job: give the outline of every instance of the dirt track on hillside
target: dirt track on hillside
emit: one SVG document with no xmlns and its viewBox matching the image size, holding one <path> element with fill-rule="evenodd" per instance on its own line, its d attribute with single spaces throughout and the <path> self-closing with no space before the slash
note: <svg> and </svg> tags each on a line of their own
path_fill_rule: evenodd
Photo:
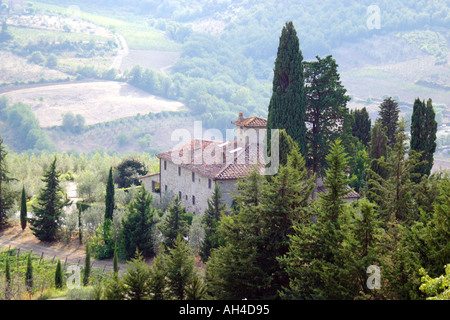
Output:
<svg viewBox="0 0 450 320">
<path fill-rule="evenodd" d="M 20 249 L 20 255 L 24 252 L 28 253 L 31 249 L 33 254 L 41 256 L 42 254 L 44 259 L 51 260 L 55 258 L 60 259 L 62 264 L 66 263 L 68 265 L 78 265 L 83 266 L 85 259 L 85 244 L 79 244 L 79 241 L 76 237 L 69 242 L 62 242 L 48 243 L 39 241 L 32 233 L 28 226 L 23 232 L 18 224 L 8 228 L 0 232 L 0 250 L 5 250 L 9 248 L 13 248 Z M 91 263 L 93 263 L 93 268 L 100 268 L 106 271 L 111 271 L 113 267 L 113 263 L 112 259 L 98 260 L 91 258 Z M 126 264 L 119 263 L 119 267 L 121 271 L 126 270 Z"/>
</svg>

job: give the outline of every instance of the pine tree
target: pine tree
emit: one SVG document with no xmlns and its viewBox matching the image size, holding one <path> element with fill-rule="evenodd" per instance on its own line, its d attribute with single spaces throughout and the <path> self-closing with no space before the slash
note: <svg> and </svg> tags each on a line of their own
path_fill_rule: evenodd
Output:
<svg viewBox="0 0 450 320">
<path fill-rule="evenodd" d="M 306 155 L 306 127 L 305 123 L 306 101 L 303 73 L 303 57 L 299 45 L 299 41 L 296 31 L 292 22 L 287 22 L 282 31 L 276 59 L 275 63 L 272 94 L 269 106 L 267 126 L 268 132 L 268 138 L 267 140 L 269 151 L 271 142 L 271 129 L 285 129 L 287 134 L 298 144 L 301 154 Z"/>
<path fill-rule="evenodd" d="M 136 249 L 136 254 L 134 258 L 128 263 L 127 270 L 125 274 L 122 279 L 124 296 L 129 300 L 147 300 L 151 298 L 150 284 L 149 286 L 151 276 L 150 272 L 150 268 L 144 260 L 142 255 Z"/>
<path fill-rule="evenodd" d="M 351 111 L 352 116 L 353 114 L 354 120 L 352 126 L 352 134 L 360 140 L 366 148 L 369 144 L 370 140 L 371 124 L 371 120 L 368 113 L 366 108 L 364 107 L 361 109 L 356 109 Z"/>
<path fill-rule="evenodd" d="M 166 249 L 173 248 L 177 237 L 179 234 L 183 237 L 186 237 L 188 232 L 188 225 L 185 219 L 183 219 L 183 215 L 186 209 L 182 206 L 180 196 L 176 196 L 173 201 L 173 203 L 169 206 L 167 219 L 164 224 L 160 226 L 160 230 L 164 238 L 163 244 Z"/>
<path fill-rule="evenodd" d="M 414 184 L 411 180 L 413 176 L 411 173 L 414 169 L 418 162 L 417 154 L 412 151 L 408 152 L 407 137 L 404 131 L 404 121 L 398 123 L 398 129 L 394 139 L 396 142 L 386 161 L 379 161 L 380 171 L 387 173 L 384 177 L 376 174 L 370 170 L 371 179 L 369 182 L 372 187 L 371 194 L 375 202 L 379 205 L 379 209 L 385 222 L 389 220 L 392 213 L 396 219 L 405 222 L 415 220 L 415 217 L 411 216 L 413 209 L 412 197 L 414 190 Z M 409 153 L 409 157 L 405 156 Z"/>
<path fill-rule="evenodd" d="M 435 114 L 431 99 L 429 99 L 425 105 L 425 101 L 421 102 L 420 99 L 416 99 L 414 103 L 413 112 L 411 120 L 411 142 L 410 140 L 411 149 L 417 152 L 421 152 L 420 160 L 423 164 L 416 166 L 414 173 L 420 175 L 414 180 L 417 184 L 423 176 L 427 177 L 430 175 L 434 160 L 434 154 L 436 150 L 436 143 L 437 123 L 435 119 Z"/>
<path fill-rule="evenodd" d="M 37 205 L 32 206 L 34 214 L 34 217 L 29 220 L 31 225 L 30 227 L 36 237 L 42 241 L 54 241 L 57 236 L 57 232 L 60 226 L 59 221 L 63 208 L 71 203 L 69 200 L 65 198 L 63 189 L 60 185 L 60 177 L 61 173 L 56 169 L 56 157 L 44 174 L 44 178 L 42 180 L 45 184 L 44 188 L 40 190 L 40 192 L 37 198 Z"/>
<path fill-rule="evenodd" d="M 202 222 L 205 232 L 204 239 L 200 251 L 200 256 L 203 262 L 206 262 L 210 256 L 211 250 L 218 247 L 220 243 L 220 239 L 217 230 L 219 222 L 222 216 L 225 215 L 225 211 L 226 205 L 222 201 L 222 194 L 219 185 L 215 184 L 214 192 L 211 197 L 207 202 L 208 206 L 203 216 Z"/>
<path fill-rule="evenodd" d="M 55 288 L 60 289 L 63 287 L 63 277 L 61 263 L 59 259 L 58 260 L 55 272 Z"/>
<path fill-rule="evenodd" d="M 152 300 L 164 300 L 168 298 L 167 285 L 167 266 L 166 268 L 167 253 L 161 252 L 155 257 L 153 265 L 150 271 L 151 273 L 150 282 L 149 287 L 150 285 L 150 290 L 153 294 L 152 296 Z"/>
<path fill-rule="evenodd" d="M 277 175 L 269 180 L 263 180 L 255 171 L 245 180 L 248 184 L 241 184 L 238 190 L 238 210 L 235 215 L 223 217 L 219 227 L 219 232 L 224 240 L 224 244 L 217 249 L 213 250 L 207 265 L 206 275 L 210 294 L 219 299 L 253 299 L 274 298 L 278 297 L 278 292 L 287 281 L 286 275 L 278 263 L 277 258 L 287 252 L 289 235 L 293 231 L 292 227 L 295 221 L 306 219 L 304 210 L 314 187 L 313 178 L 308 179 L 304 160 L 300 153 L 298 148 L 294 148 L 288 158 L 287 166 L 281 166 Z M 251 187 L 257 186 L 256 190 Z"/>
<path fill-rule="evenodd" d="M 399 116 L 399 110 L 398 103 L 390 97 L 385 99 L 380 105 L 379 114 L 382 124 L 386 129 L 386 133 L 388 140 L 388 146 L 393 148 L 395 142 L 395 136 L 398 128 Z"/>
<path fill-rule="evenodd" d="M 27 207 L 26 202 L 25 187 L 23 186 L 21 198 L 20 216 L 20 220 L 22 229 L 23 231 L 26 227 L 27 223 Z"/>
<path fill-rule="evenodd" d="M 126 260 L 134 256 L 136 249 L 143 254 L 144 258 L 153 254 L 152 232 L 153 226 L 153 220 L 155 212 L 152 206 L 152 195 L 146 190 L 144 186 L 141 186 L 135 197 L 129 205 L 127 214 L 122 221 L 121 242 L 121 249 Z"/>
<path fill-rule="evenodd" d="M 307 100 L 306 117 L 306 123 L 310 126 L 307 132 L 308 150 L 307 165 L 311 168 L 314 173 L 322 174 L 326 164 L 325 158 L 329 151 L 329 147 L 330 143 L 338 138 L 342 138 L 344 131 L 344 123 L 350 115 L 346 106 L 347 102 L 351 99 L 346 94 L 346 89 L 342 86 L 337 68 L 336 62 L 330 55 L 323 59 L 317 57 L 317 61 L 304 63 L 305 84 Z"/>
<path fill-rule="evenodd" d="M 382 125 L 381 120 L 378 119 L 372 129 L 370 139 L 368 151 L 369 163 L 369 167 L 367 175 L 367 197 L 370 201 L 374 202 L 378 197 L 377 192 L 374 186 L 374 180 L 387 179 L 388 177 L 388 172 L 387 167 L 383 165 L 387 158 L 388 146 L 387 147 L 388 139 L 386 133 L 386 128 Z"/>
<path fill-rule="evenodd" d="M 82 280 L 83 286 L 87 286 L 89 284 L 90 278 L 91 268 L 90 249 L 88 244 L 87 243 L 85 250 L 86 250 L 85 257 L 85 264 L 83 272 L 83 278 Z"/>
<path fill-rule="evenodd" d="M 380 245 L 383 240 L 382 236 L 384 231 L 381 227 L 381 223 L 376 212 L 374 204 L 365 199 L 361 199 L 355 203 L 348 212 L 348 219 L 345 220 L 343 225 L 344 233 L 344 238 L 342 246 L 344 258 L 344 269 L 348 274 L 348 288 L 354 298 L 364 298 L 369 299 L 377 293 L 371 290 L 367 287 L 367 268 L 372 265 L 380 265 L 380 259 L 381 253 Z"/>
<path fill-rule="evenodd" d="M 324 183 L 328 192 L 320 195 L 313 219 L 303 220 L 293 226 L 294 231 L 290 238 L 289 251 L 279 259 L 290 279 L 289 287 L 284 290 L 282 296 L 286 298 L 307 299 L 345 299 L 350 297 L 346 280 L 341 248 L 343 240 L 343 234 L 341 229 L 342 219 L 344 215 L 344 202 L 342 198 L 347 192 L 348 177 L 345 172 L 349 160 L 339 140 L 332 144 L 330 153 L 326 158 L 328 166 Z"/>
<path fill-rule="evenodd" d="M 186 298 L 186 290 L 194 275 L 194 256 L 180 234 L 178 234 L 173 247 L 169 249 L 166 262 L 168 285 L 169 292 L 174 299 L 183 300 Z"/>
<path fill-rule="evenodd" d="M 256 240 L 258 245 L 254 267 L 263 270 L 265 274 L 260 285 L 261 287 L 260 298 L 274 298 L 278 297 L 278 291 L 288 284 L 288 276 L 278 262 L 277 258 L 287 254 L 289 247 L 289 237 L 293 232 L 293 225 L 309 218 L 307 214 L 308 201 L 311 196 L 315 186 L 314 181 L 314 177 L 308 178 L 305 161 L 300 153 L 298 148 L 294 147 L 288 157 L 287 165 L 281 167 L 277 175 L 269 182 L 265 184 L 262 190 L 261 206 L 255 210 L 260 217 L 261 223 L 260 234 Z M 265 283 L 268 288 L 263 288 Z"/>
</svg>

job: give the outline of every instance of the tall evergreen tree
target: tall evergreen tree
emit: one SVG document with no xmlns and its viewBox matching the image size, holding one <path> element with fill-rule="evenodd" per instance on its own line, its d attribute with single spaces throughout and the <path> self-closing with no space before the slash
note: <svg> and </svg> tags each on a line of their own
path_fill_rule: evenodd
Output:
<svg viewBox="0 0 450 320">
<path fill-rule="evenodd" d="M 65 198 L 64 191 L 60 184 L 60 177 L 61 173 L 56 169 L 56 156 L 45 173 L 42 180 L 45 185 L 43 189 L 41 189 L 37 198 L 37 204 L 32 206 L 34 214 L 33 218 L 29 220 L 31 225 L 30 227 L 36 237 L 42 241 L 54 241 L 57 236 L 57 232 L 60 226 L 59 221 L 63 208 L 71 203 L 69 200 Z"/>
<path fill-rule="evenodd" d="M 366 148 L 369 144 L 370 140 L 371 124 L 371 120 L 368 113 L 366 108 L 364 107 L 361 109 L 357 109 L 350 111 L 354 118 L 352 125 L 352 134 L 360 140 Z"/>
<path fill-rule="evenodd" d="M 354 298 L 360 298 L 369 299 L 377 297 L 377 292 L 369 289 L 367 285 L 367 268 L 372 265 L 380 265 L 380 257 L 382 254 L 380 247 L 384 230 L 381 227 L 381 223 L 376 212 L 374 204 L 365 199 L 361 199 L 354 204 L 348 212 L 348 218 L 344 221 L 342 250 L 344 258 L 344 269 L 348 275 L 348 281 L 350 292 Z"/>
<path fill-rule="evenodd" d="M 398 128 L 399 116 L 399 110 L 398 103 L 390 97 L 385 99 L 381 104 L 379 110 L 379 114 L 381 121 L 382 125 L 386 128 L 386 133 L 388 140 L 388 146 L 393 148 L 395 142 L 395 136 Z"/>
<path fill-rule="evenodd" d="M 122 221 L 121 242 L 121 248 L 125 259 L 132 258 L 136 250 L 142 253 L 145 258 L 153 254 L 152 232 L 153 226 L 153 222 L 155 211 L 152 206 L 152 195 L 146 190 L 144 186 L 141 186 L 135 197 L 129 205 L 127 214 Z"/>
<path fill-rule="evenodd" d="M 437 123 L 435 119 L 435 114 L 431 99 L 429 99 L 425 105 L 425 101 L 421 102 L 420 99 L 416 99 L 414 103 L 413 112 L 411 120 L 411 137 L 410 146 L 411 150 L 422 153 L 420 157 L 422 164 L 417 166 L 414 173 L 420 174 L 418 178 L 413 180 L 418 183 L 422 176 L 429 176 L 434 162 L 434 154 L 436 150 L 436 143 Z"/>
<path fill-rule="evenodd" d="M 382 176 L 372 171 L 370 173 L 371 178 L 369 182 L 373 188 L 371 194 L 375 202 L 379 205 L 379 209 L 386 223 L 394 214 L 395 219 L 405 222 L 406 220 L 411 221 L 415 218 L 411 216 L 413 209 L 412 195 L 414 191 L 414 185 L 411 180 L 413 171 L 418 162 L 417 154 L 412 151 L 409 152 L 409 157 L 405 157 L 408 155 L 407 137 L 404 131 L 404 121 L 399 122 L 397 133 L 394 138 L 396 142 L 393 149 L 386 160 L 378 162 L 382 172 L 386 172 L 386 176 Z"/>
<path fill-rule="evenodd" d="M 296 31 L 292 22 L 287 22 L 282 30 L 274 69 L 274 73 L 272 95 L 268 110 L 268 118 L 267 122 L 268 136 L 267 140 L 269 149 L 271 144 L 270 129 L 285 129 L 288 135 L 291 136 L 298 145 L 302 154 L 305 155 L 307 150 L 305 117 L 306 107 L 306 97 L 304 89 L 303 66 L 303 56 L 299 46 L 299 41 Z"/>
<path fill-rule="evenodd" d="M 283 129 L 279 131 L 279 164 L 283 166 L 287 166 L 288 157 L 290 153 L 293 148 L 297 147 L 297 145 L 295 141 L 287 134 L 285 129 Z"/>
<path fill-rule="evenodd" d="M 164 224 L 160 226 L 160 230 L 164 238 L 163 244 L 166 249 L 173 248 L 175 241 L 179 233 L 182 237 L 186 237 L 188 232 L 188 226 L 187 221 L 182 217 L 185 212 L 185 208 L 182 206 L 180 196 L 176 196 L 173 201 L 173 203 L 169 206 L 167 219 Z"/>
<path fill-rule="evenodd" d="M 215 184 L 214 192 L 211 197 L 207 202 L 208 206 L 203 216 L 202 222 L 205 232 L 204 239 L 201 246 L 200 251 L 200 256 L 203 262 L 207 261 L 210 255 L 212 249 L 219 247 L 220 241 L 219 235 L 217 231 L 218 225 L 221 218 L 225 214 L 225 210 L 226 206 L 222 201 L 222 194 L 219 185 Z"/>
<path fill-rule="evenodd" d="M 5 299 L 8 300 L 10 299 L 11 293 L 11 287 L 12 281 L 10 269 L 9 260 L 9 251 L 7 255 L 6 254 L 5 269 L 5 285 L 6 283 L 5 290 Z"/>
<path fill-rule="evenodd" d="M 87 286 L 89 284 L 91 271 L 91 265 L 90 252 L 90 248 L 88 244 L 86 244 L 86 246 L 85 251 L 86 249 L 85 258 L 85 264 L 83 272 L 83 278 L 82 280 L 83 286 Z"/>
<path fill-rule="evenodd" d="M 367 175 L 367 197 L 371 202 L 376 201 L 377 196 L 377 192 L 374 186 L 373 180 L 380 179 L 388 179 L 388 173 L 387 168 L 382 164 L 386 161 L 388 152 L 387 147 L 388 139 L 386 133 L 386 127 L 382 126 L 381 120 L 377 119 L 371 131 L 371 133 L 368 151 L 369 163 L 369 167 Z"/>
<path fill-rule="evenodd" d="M 167 279 L 167 269 L 166 264 L 167 256 L 163 251 L 155 257 L 154 262 L 150 271 L 151 274 L 150 279 L 150 290 L 152 293 L 152 300 L 164 300 L 168 298 Z"/>
<path fill-rule="evenodd" d="M 256 171 L 246 179 L 248 185 L 242 185 L 238 191 L 240 204 L 245 203 L 242 199 L 257 199 L 244 206 L 239 206 L 239 210 L 235 215 L 222 218 L 219 229 L 225 241 L 224 245 L 213 251 L 207 266 L 208 289 L 213 296 L 220 299 L 253 299 L 274 298 L 278 297 L 278 292 L 287 282 L 287 276 L 276 259 L 288 251 L 288 237 L 293 231 L 292 227 L 295 222 L 306 218 L 304 210 L 314 187 L 313 178 L 308 179 L 304 159 L 301 155 L 298 148 L 294 148 L 289 156 L 287 166 L 281 166 L 277 175 L 269 180 L 263 180 L 258 176 Z M 257 195 L 251 194 L 251 185 L 258 185 Z"/>
<path fill-rule="evenodd" d="M 339 140 L 332 144 L 330 152 L 326 159 L 329 167 L 326 171 L 326 176 L 324 183 L 328 192 L 320 195 L 317 209 L 314 213 L 313 219 L 305 220 L 294 225 L 294 233 L 290 237 L 290 244 L 288 252 L 279 259 L 290 278 L 289 286 L 285 289 L 283 296 L 287 298 L 306 299 L 345 299 L 351 297 L 346 280 L 341 248 L 343 240 L 343 234 L 341 229 L 342 219 L 344 215 L 344 202 L 342 198 L 347 192 L 348 177 L 345 172 L 348 164 L 348 158 Z"/>
<path fill-rule="evenodd" d="M 25 187 L 23 185 L 21 197 L 20 217 L 21 227 L 23 231 L 26 227 L 27 223 L 27 208 L 25 191 Z"/>
<path fill-rule="evenodd" d="M 344 131 L 344 123 L 350 115 L 346 106 L 347 102 L 351 99 L 346 94 L 346 89 L 342 86 L 337 68 L 336 62 L 331 55 L 323 59 L 317 56 L 317 61 L 304 63 L 305 89 L 307 98 L 306 119 L 306 123 L 310 125 L 307 132 L 308 150 L 307 164 L 314 172 L 323 175 L 326 163 L 325 158 L 329 151 L 330 143 L 341 137 Z"/>
<path fill-rule="evenodd" d="M 60 289 L 63 287 L 63 276 L 61 264 L 60 260 L 58 258 L 58 260 L 55 272 L 55 288 Z"/>
<path fill-rule="evenodd" d="M 9 172 L 6 163 L 6 158 L 8 153 L 3 143 L 3 140 L 0 136 L 0 229 L 6 225 L 7 221 L 7 211 L 12 207 L 13 203 L 13 193 L 9 189 L 7 183 L 13 180 L 9 176 Z"/>
<path fill-rule="evenodd" d="M 106 189 L 105 204 L 105 217 L 104 215 L 105 220 L 108 219 L 112 221 L 113 219 L 113 212 L 115 208 L 115 195 L 114 182 L 113 177 L 112 168 L 110 168 L 107 183 Z"/>
<path fill-rule="evenodd" d="M 149 265 L 145 261 L 142 255 L 136 249 L 136 254 L 134 258 L 128 263 L 127 270 L 123 278 L 123 293 L 127 300 L 148 300 L 151 296 L 150 285 L 149 285 L 151 277 Z"/>
<path fill-rule="evenodd" d="M 103 234 L 104 242 L 105 246 L 106 256 L 111 257 L 113 249 L 112 236 L 112 231 L 111 231 L 113 219 L 113 214 L 115 207 L 115 188 L 113 178 L 112 167 L 110 167 L 106 188 L 105 203 L 105 211 L 103 227 Z"/>
<path fill-rule="evenodd" d="M 183 300 L 186 298 L 186 290 L 194 275 L 194 256 L 180 234 L 179 233 L 172 248 L 170 248 L 167 257 L 166 266 L 167 270 L 168 288 L 169 292 L 174 299 Z"/>
<path fill-rule="evenodd" d="M 34 286 L 34 282 L 33 267 L 31 255 L 31 251 L 30 251 L 27 256 L 27 263 L 25 277 L 25 284 L 28 292 L 31 293 L 33 290 Z"/>
</svg>

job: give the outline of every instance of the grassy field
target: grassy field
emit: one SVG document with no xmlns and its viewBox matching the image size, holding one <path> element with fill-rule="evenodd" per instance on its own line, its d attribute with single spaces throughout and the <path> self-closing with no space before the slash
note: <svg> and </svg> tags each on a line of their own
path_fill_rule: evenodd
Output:
<svg viewBox="0 0 450 320">
<path fill-rule="evenodd" d="M 39 81 L 41 79 L 54 79 L 52 80 L 66 79 L 68 75 L 59 71 L 51 69 L 45 67 L 30 63 L 26 59 L 13 54 L 7 51 L 0 51 L 0 84 L 7 83 L 35 81 Z"/>
<path fill-rule="evenodd" d="M 19 27 L 9 26 L 8 31 L 13 35 L 14 39 L 19 45 L 24 46 L 30 43 L 47 42 L 54 42 L 73 41 L 71 42 L 85 41 L 87 42 L 92 40 L 97 42 L 98 41 L 105 42 L 114 38 L 91 34 L 58 31 L 54 30 L 38 29 L 23 27 Z"/>
<path fill-rule="evenodd" d="M 177 101 L 160 98 L 145 92 L 125 83 L 109 81 L 97 81 L 99 82 L 77 83 L 70 83 L 41 87 L 17 90 L 5 93 L 11 103 L 22 102 L 29 105 L 39 120 L 41 127 L 48 127 L 62 124 L 62 114 L 70 112 L 84 116 L 87 125 L 109 121 L 125 117 L 133 116 L 139 113 L 143 114 L 151 112 L 170 111 L 177 111 L 185 108 L 184 104 Z"/>
<path fill-rule="evenodd" d="M 122 34 L 128 43 L 130 49 L 141 50 L 179 51 L 182 46 L 178 44 L 166 37 L 164 33 L 148 25 L 147 21 L 142 18 L 133 17 L 133 20 L 130 18 L 122 16 L 111 16 L 112 12 L 98 12 L 93 9 L 82 7 L 78 13 L 80 18 L 93 23 L 96 25 L 104 27 L 112 31 Z M 46 4 L 39 2 L 31 2 L 35 8 L 43 11 L 56 13 L 64 15 L 70 15 L 71 11 L 65 7 L 50 4 Z"/>
</svg>

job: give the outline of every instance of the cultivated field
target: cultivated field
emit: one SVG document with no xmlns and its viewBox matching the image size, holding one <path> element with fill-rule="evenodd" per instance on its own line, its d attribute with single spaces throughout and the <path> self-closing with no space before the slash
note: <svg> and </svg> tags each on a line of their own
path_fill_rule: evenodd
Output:
<svg viewBox="0 0 450 320">
<path fill-rule="evenodd" d="M 154 113 L 164 111 L 177 111 L 185 108 L 183 103 L 154 96 L 125 83 L 109 81 L 101 81 L 97 82 L 75 83 L 68 83 L 49 86 L 36 87 L 12 91 L 2 94 L 6 95 L 11 103 L 21 102 L 29 105 L 32 109 L 39 120 L 41 127 L 49 127 L 62 124 L 62 117 L 64 113 L 71 112 L 84 116 L 87 125 L 110 121 L 121 118 L 152 112 Z"/>
<path fill-rule="evenodd" d="M 12 83 L 16 81 L 23 82 L 34 81 L 38 81 L 42 78 L 47 79 L 51 79 L 55 80 L 62 79 L 66 79 L 68 75 L 59 71 L 51 69 L 41 66 L 34 64 L 28 63 L 26 59 L 18 56 L 6 51 L 0 51 L 0 83 Z"/>
</svg>

